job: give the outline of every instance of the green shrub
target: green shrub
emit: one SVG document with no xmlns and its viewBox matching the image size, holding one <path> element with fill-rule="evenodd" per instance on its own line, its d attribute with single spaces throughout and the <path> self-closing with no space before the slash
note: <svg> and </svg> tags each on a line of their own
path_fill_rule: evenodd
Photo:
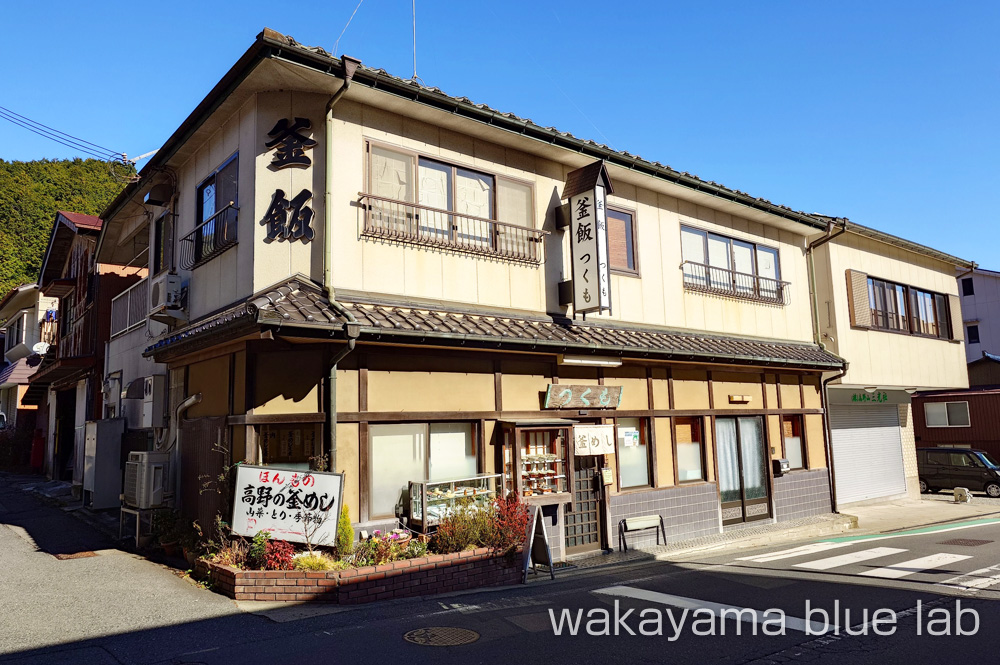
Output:
<svg viewBox="0 0 1000 665">
<path fill-rule="evenodd" d="M 307 553 L 294 559 L 293 563 L 296 570 L 318 571 L 335 570 L 340 570 L 347 567 L 345 563 L 341 561 L 336 561 L 324 554 L 320 553 Z"/>
<path fill-rule="evenodd" d="M 528 508 L 515 495 L 504 498 L 499 498 L 486 505 L 477 505 L 470 500 L 463 500 L 454 511 L 440 520 L 437 531 L 432 538 L 431 547 L 435 552 L 444 554 L 457 552 L 480 547 L 489 547 L 494 553 L 510 555 L 523 540 L 528 520 Z"/>
<path fill-rule="evenodd" d="M 349 513 L 348 507 L 344 504 L 339 519 L 336 543 L 336 548 L 338 555 L 342 558 L 349 556 L 352 551 L 354 543 L 354 532 Z"/>
<path fill-rule="evenodd" d="M 266 566 L 267 544 L 271 537 L 270 532 L 264 531 L 258 531 L 253 538 L 246 556 L 246 562 L 249 567 L 255 569 L 262 569 Z"/>
</svg>

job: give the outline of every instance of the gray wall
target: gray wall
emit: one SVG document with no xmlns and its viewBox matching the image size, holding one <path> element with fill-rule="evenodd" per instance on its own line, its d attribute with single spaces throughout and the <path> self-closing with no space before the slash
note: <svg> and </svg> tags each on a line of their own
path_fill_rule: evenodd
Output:
<svg viewBox="0 0 1000 665">
<path fill-rule="evenodd" d="M 610 500 L 611 523 L 609 527 L 609 541 L 617 548 L 618 539 L 618 524 L 621 518 L 657 514 L 662 516 L 668 542 L 700 537 L 720 533 L 719 499 L 715 482 L 701 484 L 613 495 Z M 653 530 L 634 533 L 626 536 L 629 547 L 655 545 L 656 536 Z"/>
<path fill-rule="evenodd" d="M 828 473 L 825 468 L 807 471 L 796 471 L 774 479 L 774 503 L 777 522 L 786 521 L 832 512 Z"/>
</svg>

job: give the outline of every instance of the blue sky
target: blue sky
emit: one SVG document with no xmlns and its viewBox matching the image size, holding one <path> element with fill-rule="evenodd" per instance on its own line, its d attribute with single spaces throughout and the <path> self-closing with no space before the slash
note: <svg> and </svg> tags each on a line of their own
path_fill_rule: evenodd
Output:
<svg viewBox="0 0 1000 665">
<path fill-rule="evenodd" d="M 1000 270 L 1000 250 L 992 235 L 1000 205 L 997 168 L 1000 88 L 1000 2 L 630 2 L 507 0 L 497 3 L 417 0 L 417 73 L 426 84 L 654 160 L 795 209 L 843 216 Z M 6 52 L 0 63 L 0 106 L 97 144 L 136 155 L 157 149 L 267 25 L 302 42 L 331 50 L 358 0 L 242 2 L 58 2 L 10 3 L 4 10 Z M 406 78 L 413 72 L 410 0 L 364 0 L 337 50 Z M 0 160 L 75 157 L 63 147 L 0 120 Z"/>
</svg>

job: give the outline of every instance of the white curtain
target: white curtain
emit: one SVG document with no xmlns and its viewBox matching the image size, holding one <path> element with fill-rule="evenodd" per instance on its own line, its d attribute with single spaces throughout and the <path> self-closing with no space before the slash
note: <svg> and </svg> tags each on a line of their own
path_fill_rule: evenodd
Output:
<svg viewBox="0 0 1000 665">
<path fill-rule="evenodd" d="M 394 515 L 397 503 L 406 498 L 409 481 L 421 481 L 425 479 L 425 439 L 427 427 L 423 424 L 396 424 L 392 425 L 370 425 L 371 455 L 371 467 L 370 504 L 372 517 L 386 517 Z"/>
<path fill-rule="evenodd" d="M 455 185 L 455 210 L 461 214 L 486 219 L 493 219 L 493 177 L 464 169 L 456 168 Z M 486 246 L 491 245 L 492 223 L 474 220 L 464 220 L 459 229 L 458 240 L 464 244 L 479 244 Z"/>
<path fill-rule="evenodd" d="M 707 282 L 706 268 L 699 267 L 707 263 L 705 244 L 706 233 L 682 227 L 681 232 L 682 261 L 699 264 L 695 266 L 685 265 L 684 270 L 685 282 L 704 286 Z"/>
<path fill-rule="evenodd" d="M 419 183 L 418 191 L 419 203 L 426 206 L 443 210 L 451 210 L 451 167 L 443 164 L 420 158 L 418 169 Z M 420 219 L 420 232 L 422 236 L 429 236 L 436 239 L 449 238 L 451 234 L 450 223 L 451 216 L 440 212 L 419 211 Z"/>
<path fill-rule="evenodd" d="M 413 158 L 409 155 L 379 146 L 371 146 L 371 193 L 378 196 L 406 201 L 413 201 Z"/>
<path fill-rule="evenodd" d="M 746 275 L 755 275 L 754 264 L 754 246 L 748 243 L 734 240 L 732 243 L 734 265 L 733 269 L 736 274 L 734 278 L 737 292 L 744 294 L 754 294 L 754 280 Z"/>
<path fill-rule="evenodd" d="M 764 464 L 763 446 L 761 438 L 761 423 L 759 418 L 739 418 L 740 449 L 742 458 L 744 493 L 747 500 L 767 497 L 767 491 Z"/>
<path fill-rule="evenodd" d="M 477 470 L 471 423 L 437 423 L 430 425 L 430 480 L 444 480 L 466 478 L 476 475 Z"/>
<path fill-rule="evenodd" d="M 731 418 L 716 418 L 716 449 L 718 457 L 719 475 L 719 484 L 722 503 L 741 501 L 736 419 Z"/>
<path fill-rule="evenodd" d="M 713 268 L 709 272 L 709 281 L 712 287 L 727 289 L 732 287 L 731 276 L 727 271 L 731 270 L 730 239 L 708 234 L 708 264 Z"/>
</svg>

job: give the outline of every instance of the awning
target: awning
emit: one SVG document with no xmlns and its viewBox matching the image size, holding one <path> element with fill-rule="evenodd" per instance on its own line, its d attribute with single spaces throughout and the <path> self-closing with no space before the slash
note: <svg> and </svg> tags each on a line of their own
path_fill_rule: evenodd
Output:
<svg viewBox="0 0 1000 665">
<path fill-rule="evenodd" d="M 689 331 L 605 322 L 580 322 L 564 317 L 485 309 L 468 309 L 369 299 L 364 294 L 338 293 L 338 304 L 361 324 L 359 342 L 367 341 L 413 345 L 429 345 L 471 349 L 607 355 L 629 358 L 693 361 L 709 363 L 746 364 L 820 370 L 842 369 L 843 360 L 816 345 L 755 338 L 696 333 Z M 221 313 L 172 333 L 147 348 L 143 355 L 161 360 L 264 329 L 325 340 L 343 340 L 347 317 L 329 302 L 320 286 L 304 277 L 290 279 Z"/>
</svg>

